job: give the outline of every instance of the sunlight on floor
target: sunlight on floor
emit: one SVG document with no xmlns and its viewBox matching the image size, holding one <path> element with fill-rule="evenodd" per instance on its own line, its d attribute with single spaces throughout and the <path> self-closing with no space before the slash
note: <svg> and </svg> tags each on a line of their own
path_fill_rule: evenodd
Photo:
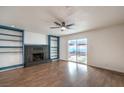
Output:
<svg viewBox="0 0 124 93">
<path fill-rule="evenodd" d="M 81 63 L 83 63 L 87 64 L 87 56 L 76 56 L 78 57 L 74 56 L 70 56 L 68 59 L 68 60 L 73 61 L 75 61 L 75 63 L 77 59 L 77 62 Z"/>
<path fill-rule="evenodd" d="M 76 75 L 74 74 L 80 71 L 81 72 L 82 70 L 83 74 L 85 72 L 87 72 L 87 65 L 77 63 L 69 62 L 68 63 L 68 68 L 70 75 Z"/>
</svg>

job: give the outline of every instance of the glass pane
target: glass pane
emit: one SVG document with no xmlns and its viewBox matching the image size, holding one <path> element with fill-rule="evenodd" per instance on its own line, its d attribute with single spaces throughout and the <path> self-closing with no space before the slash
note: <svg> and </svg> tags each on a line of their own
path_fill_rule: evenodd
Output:
<svg viewBox="0 0 124 93">
<path fill-rule="evenodd" d="M 86 64 L 87 62 L 87 39 L 78 39 L 77 42 L 77 62 L 84 63 Z"/>
<path fill-rule="evenodd" d="M 68 60 L 71 61 L 76 61 L 76 40 L 69 40 L 68 43 Z"/>
</svg>

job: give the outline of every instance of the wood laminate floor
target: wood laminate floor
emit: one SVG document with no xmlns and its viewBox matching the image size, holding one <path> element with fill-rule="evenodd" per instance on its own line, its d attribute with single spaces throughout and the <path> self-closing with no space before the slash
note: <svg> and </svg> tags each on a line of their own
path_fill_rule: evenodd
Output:
<svg viewBox="0 0 124 93">
<path fill-rule="evenodd" d="M 91 67 L 81 64 L 70 62 L 61 61 L 59 62 L 54 62 L 43 64 L 38 65 L 30 67 L 24 68 L 22 68 L 14 70 L 3 72 L 0 73 L 0 86 L 3 87 L 9 87 L 7 86 L 14 87 L 20 87 L 18 86 L 25 87 L 62 87 L 117 87 L 124 86 L 124 76 L 113 72 L 96 68 Z"/>
</svg>

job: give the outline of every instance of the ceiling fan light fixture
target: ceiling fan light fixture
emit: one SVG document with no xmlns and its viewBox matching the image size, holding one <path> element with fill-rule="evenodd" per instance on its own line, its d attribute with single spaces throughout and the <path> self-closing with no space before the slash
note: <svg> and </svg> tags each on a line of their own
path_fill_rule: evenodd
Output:
<svg viewBox="0 0 124 93">
<path fill-rule="evenodd" d="M 61 27 L 61 31 L 65 31 L 66 29 L 66 27 Z"/>
</svg>

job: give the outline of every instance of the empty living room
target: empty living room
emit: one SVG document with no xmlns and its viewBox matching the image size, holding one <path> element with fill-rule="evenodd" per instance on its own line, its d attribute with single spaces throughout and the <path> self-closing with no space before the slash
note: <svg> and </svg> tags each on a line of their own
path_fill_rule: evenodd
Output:
<svg viewBox="0 0 124 93">
<path fill-rule="evenodd" d="M 0 6 L 0 87 L 124 87 L 124 6 Z"/>
</svg>

